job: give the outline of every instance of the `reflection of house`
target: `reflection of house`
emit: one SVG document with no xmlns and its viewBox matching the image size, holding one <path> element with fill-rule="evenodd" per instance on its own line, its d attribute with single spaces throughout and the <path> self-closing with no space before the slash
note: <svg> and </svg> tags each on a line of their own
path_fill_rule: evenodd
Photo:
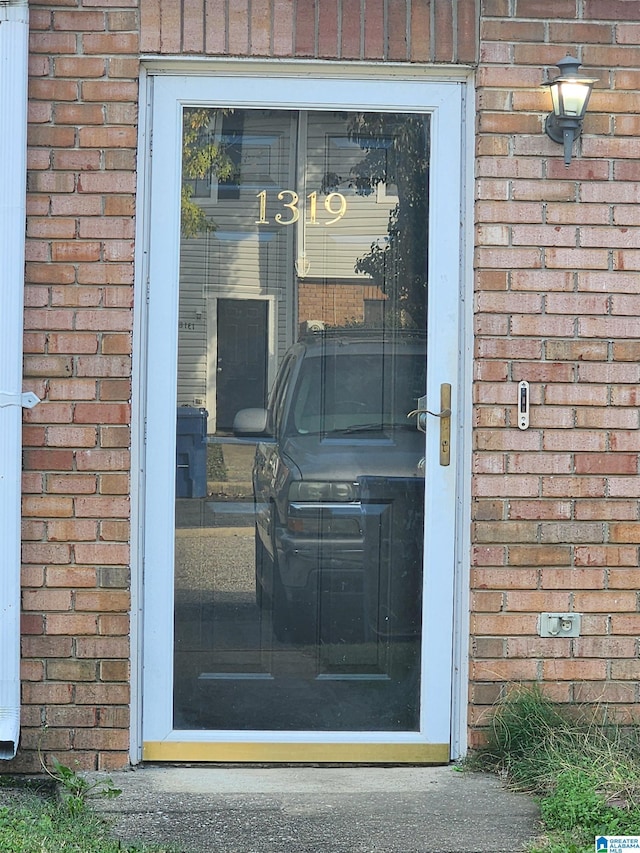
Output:
<svg viewBox="0 0 640 853">
<path fill-rule="evenodd" d="M 222 118 L 219 111 L 211 110 L 210 131 L 204 139 L 215 142 L 234 162 L 234 175 L 223 183 L 213 174 L 191 182 L 193 198 L 215 228 L 182 241 L 179 337 L 179 404 L 203 406 L 209 411 L 209 432 L 222 425 L 216 413 L 222 406 L 224 426 L 230 427 L 224 414 L 226 374 L 233 372 L 232 393 L 253 369 L 261 374 L 247 389 L 246 405 L 262 405 L 278 360 L 311 319 L 327 325 L 380 324 L 385 295 L 367 273 L 357 272 L 358 262 L 369 254 L 372 244 L 383 246 L 388 238 L 389 217 L 399 198 L 379 180 L 364 182 L 359 170 L 373 154 L 377 171 L 386 176 L 391 166 L 384 139 L 353 141 L 348 121 L 341 114 L 236 111 Z M 267 376 L 263 376 L 263 352 L 269 353 Z M 241 329 L 247 323 L 251 327 L 251 344 Z M 244 352 L 242 364 L 229 365 Z"/>
</svg>

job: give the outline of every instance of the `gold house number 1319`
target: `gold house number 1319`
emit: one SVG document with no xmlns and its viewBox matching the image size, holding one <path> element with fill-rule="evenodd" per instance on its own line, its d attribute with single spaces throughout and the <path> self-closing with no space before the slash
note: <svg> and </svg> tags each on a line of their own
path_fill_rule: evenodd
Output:
<svg viewBox="0 0 640 853">
<path fill-rule="evenodd" d="M 308 204 L 308 217 L 306 221 L 313 225 L 318 224 L 333 225 L 343 218 L 347 210 L 347 200 L 341 193 L 335 192 L 328 194 L 324 200 L 324 208 L 329 216 L 334 217 L 321 223 L 318 220 L 318 205 L 317 192 L 312 192 L 307 196 Z M 288 213 L 275 213 L 275 221 L 282 225 L 292 225 L 300 218 L 299 196 L 295 191 L 287 189 L 278 193 L 277 197 Z M 259 201 L 259 218 L 255 224 L 270 224 L 266 217 L 267 203 L 267 189 L 256 194 Z"/>
</svg>

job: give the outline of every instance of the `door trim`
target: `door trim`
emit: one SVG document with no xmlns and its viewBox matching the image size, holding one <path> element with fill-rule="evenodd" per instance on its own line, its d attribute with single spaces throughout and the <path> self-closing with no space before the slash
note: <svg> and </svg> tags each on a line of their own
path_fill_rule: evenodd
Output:
<svg viewBox="0 0 640 853">
<path fill-rule="evenodd" d="M 467 264 L 447 263 L 442 258 L 462 258 L 460 223 L 462 198 L 463 90 L 464 72 L 431 78 L 426 68 L 388 68 L 383 81 L 379 65 L 373 70 L 360 66 L 350 79 L 338 79 L 335 69 L 324 75 L 325 66 L 314 63 L 294 63 L 298 79 L 264 79 L 265 63 L 241 67 L 236 63 L 224 63 L 227 73 L 239 76 L 220 79 L 174 77 L 164 65 L 164 75 L 149 75 L 149 99 L 154 87 L 165 100 L 164 119 L 174 123 L 174 134 L 162 134 L 154 143 L 153 162 L 163 176 L 163 212 L 169 198 L 178 212 L 178 119 L 180 102 L 261 107 L 267 105 L 295 109 L 378 109 L 382 111 L 431 112 L 433 119 L 432 161 L 436 163 L 442 153 L 450 157 L 451 169 L 433 168 L 429 209 L 440 209 L 440 233 L 430 224 L 430 279 L 447 298 L 446 322 L 436 321 L 430 293 L 429 337 L 442 359 L 439 367 L 430 359 L 428 408 L 435 409 L 441 381 L 450 381 L 460 402 L 467 396 L 461 390 L 459 369 L 461 268 Z M 448 653 L 428 662 L 423 673 L 424 693 L 447 697 L 440 708 L 423 709 L 421 734 L 384 733 L 382 738 L 351 732 L 350 743 L 337 743 L 335 733 L 327 732 L 320 743 L 313 733 L 293 733 L 294 739 L 277 732 L 253 732 L 254 740 L 239 732 L 200 733 L 171 731 L 171 707 L 163 707 L 147 689 L 144 758 L 158 760 L 178 760 L 176 750 L 183 756 L 193 748 L 201 760 L 232 760 L 274 760 L 291 749 L 305 756 L 293 760 L 316 761 L 304 747 L 328 754 L 333 743 L 344 756 L 374 747 L 396 758 L 328 758 L 324 760 L 437 761 L 436 756 L 448 752 L 452 721 L 452 687 L 462 697 L 467 684 L 453 683 L 453 669 L 460 673 L 451 638 L 454 630 L 454 570 L 468 539 L 451 534 L 445 554 L 437 537 L 426 538 L 425 564 L 450 566 L 450 582 L 442 584 L 442 572 L 428 573 L 425 596 L 438 618 L 424 623 L 423 650 L 445 646 Z M 163 596 L 157 573 L 160 565 L 154 558 L 166 552 L 166 532 L 147 557 L 147 565 L 154 565 L 154 583 L 145 585 L 145 610 L 153 614 L 146 622 L 151 634 L 147 637 L 144 676 L 148 687 L 172 688 L 171 665 L 165 646 L 172 643 L 172 596 Z M 164 310 L 177 311 L 177 247 L 179 243 L 179 226 L 168 216 L 157 237 L 144 242 L 150 282 L 161 272 L 165 290 L 158 299 L 151 284 L 148 313 L 151 330 Z M 462 448 L 455 448 L 444 490 L 441 476 L 427 486 L 426 516 L 441 530 L 444 504 L 455 499 L 460 477 Z M 167 472 L 158 480 L 160 466 L 141 466 L 140 485 L 146 481 L 146 503 L 154 501 L 161 481 L 166 492 Z M 140 364 L 152 364 L 154 373 L 175 363 L 175 343 L 164 341 L 163 366 L 147 356 L 143 341 L 139 341 Z M 154 515 L 154 534 L 167 528 L 173 536 L 172 503 Z M 147 409 L 147 423 L 150 428 L 163 409 L 152 399 Z M 437 430 L 427 435 L 427 455 L 438 452 Z M 460 412 L 454 413 L 453 433 L 459 436 L 465 419 Z M 150 220 L 151 180 L 142 202 Z M 164 262 L 148 250 L 162 244 Z M 460 516 L 455 511 L 445 524 L 458 526 Z M 444 334 L 444 327 L 451 323 L 456 333 Z M 363 92 L 363 80 L 371 85 Z M 173 250 L 173 262 L 165 262 Z M 215 754 L 226 758 L 206 757 Z"/>
<path fill-rule="evenodd" d="M 193 762 L 292 763 L 374 763 L 397 764 L 447 764 L 450 758 L 450 743 L 437 744 L 413 743 L 393 743 L 281 742 L 277 743 L 261 742 L 202 742 L 190 740 L 178 741 L 144 742 L 143 759 L 149 761 Z"/>
</svg>

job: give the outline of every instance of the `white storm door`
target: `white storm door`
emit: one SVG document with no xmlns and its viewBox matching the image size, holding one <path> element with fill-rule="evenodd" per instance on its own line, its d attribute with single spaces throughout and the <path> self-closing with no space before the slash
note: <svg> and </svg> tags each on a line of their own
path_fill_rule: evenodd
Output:
<svg viewBox="0 0 640 853">
<path fill-rule="evenodd" d="M 164 74 L 150 77 L 153 146 L 150 160 L 144 529 L 143 757 L 148 760 L 442 762 L 449 758 L 451 724 L 459 377 L 462 117 L 463 83 L 362 74 L 357 78 L 322 77 L 310 66 L 303 77 L 293 66 L 263 76 L 241 73 L 189 77 Z M 328 341 L 317 367 L 324 407 L 313 458 L 343 453 L 346 486 L 321 468 L 307 475 L 293 448 L 309 441 L 313 379 L 303 379 L 272 405 L 298 413 L 294 437 L 283 422 L 268 439 L 249 441 L 233 432 L 234 411 L 266 407 L 268 386 L 297 341 L 314 332 Z M 418 505 L 420 518 L 407 528 L 413 557 L 419 553 L 419 571 L 402 591 L 403 611 L 394 632 L 380 630 L 396 604 L 397 577 L 407 573 L 387 552 L 377 551 L 375 583 L 364 580 L 370 538 L 389 536 Z M 383 388 L 378 422 L 357 423 L 338 398 L 345 371 L 335 356 L 335 338 L 358 338 L 352 360 L 355 380 L 346 386 L 351 404 L 376 369 L 375 389 Z M 274 542 L 260 539 L 260 459 L 288 470 L 289 516 L 267 522 Z M 228 363 L 211 355 L 232 352 L 238 400 L 225 391 L 225 418 L 210 419 L 217 382 L 212 366 L 223 375 Z M 309 532 L 309 490 L 332 498 L 315 516 L 319 540 L 300 562 L 299 531 Z M 450 398 L 450 417 L 426 417 L 426 435 L 392 420 L 422 407 L 437 414 Z M 422 339 L 425 353 L 410 352 L 423 377 L 399 366 L 406 337 Z M 233 319 L 209 329 L 213 300 Z M 205 175 L 191 169 L 188 159 L 205 151 L 210 160 Z M 407 440 L 415 449 L 411 472 L 402 467 Z M 364 434 L 372 463 L 345 461 L 366 458 L 355 438 Z M 369 613 L 375 586 L 374 622 L 355 613 Z M 272 493 L 273 504 L 285 503 L 286 495 Z M 299 615 L 305 607 L 309 614 L 301 631 Z M 363 519 L 350 529 L 354 511 Z M 368 392 L 360 410 L 377 394 Z"/>
</svg>

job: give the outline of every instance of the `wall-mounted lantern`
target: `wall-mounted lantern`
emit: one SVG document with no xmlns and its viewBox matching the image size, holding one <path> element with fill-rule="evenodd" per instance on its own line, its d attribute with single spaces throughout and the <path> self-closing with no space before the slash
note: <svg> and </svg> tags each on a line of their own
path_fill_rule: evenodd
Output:
<svg viewBox="0 0 640 853">
<path fill-rule="evenodd" d="M 581 133 L 582 123 L 594 83 L 597 82 L 597 78 L 587 78 L 578 71 L 581 63 L 572 56 L 568 55 L 557 63 L 561 73 L 553 80 L 543 85 L 550 87 L 554 111 L 548 115 L 545 125 L 545 131 L 552 140 L 564 146 L 564 166 L 570 166 L 573 143 Z"/>
</svg>

